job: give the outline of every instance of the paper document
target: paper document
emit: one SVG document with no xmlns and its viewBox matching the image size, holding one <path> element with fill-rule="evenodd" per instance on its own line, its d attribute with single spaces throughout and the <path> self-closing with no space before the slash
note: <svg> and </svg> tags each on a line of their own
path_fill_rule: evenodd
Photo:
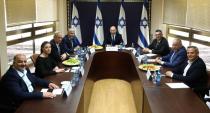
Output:
<svg viewBox="0 0 210 113">
<path fill-rule="evenodd" d="M 81 67 L 72 67 L 72 70 L 77 70 Z"/>
<path fill-rule="evenodd" d="M 126 47 L 125 50 L 133 50 L 135 48 L 131 47 Z"/>
<path fill-rule="evenodd" d="M 43 93 L 48 91 L 48 88 L 42 88 L 40 92 L 44 92 Z"/>
<path fill-rule="evenodd" d="M 106 47 L 106 51 L 118 51 L 118 48 L 116 47 Z"/>
<path fill-rule="evenodd" d="M 58 89 L 53 89 L 52 93 L 56 95 L 61 95 L 63 91 L 64 90 L 60 88 Z"/>
<path fill-rule="evenodd" d="M 166 83 L 166 85 L 167 85 L 171 88 L 175 89 L 182 88 L 188 88 L 190 87 L 183 83 Z"/>
<path fill-rule="evenodd" d="M 148 59 L 147 62 L 155 62 L 155 59 Z"/>
</svg>

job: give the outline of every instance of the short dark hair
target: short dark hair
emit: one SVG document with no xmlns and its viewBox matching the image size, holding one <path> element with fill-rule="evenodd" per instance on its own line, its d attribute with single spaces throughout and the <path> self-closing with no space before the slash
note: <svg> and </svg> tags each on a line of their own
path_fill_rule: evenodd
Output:
<svg viewBox="0 0 210 113">
<path fill-rule="evenodd" d="M 162 33 L 162 30 L 158 29 L 154 32 L 158 32 Z"/>
<path fill-rule="evenodd" d="M 195 46 L 188 46 L 187 49 L 193 48 L 193 50 L 194 48 L 196 52 L 199 53 L 199 51 L 197 47 Z"/>
<path fill-rule="evenodd" d="M 43 53 L 43 50 L 42 50 L 45 46 L 46 44 L 50 44 L 51 46 L 50 42 L 46 41 L 44 41 L 41 45 L 40 52 Z"/>
</svg>

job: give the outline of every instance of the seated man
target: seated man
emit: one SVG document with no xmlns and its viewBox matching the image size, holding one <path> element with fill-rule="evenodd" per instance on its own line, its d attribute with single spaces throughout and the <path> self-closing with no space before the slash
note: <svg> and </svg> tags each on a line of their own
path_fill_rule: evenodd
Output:
<svg viewBox="0 0 210 113">
<path fill-rule="evenodd" d="M 65 48 L 66 48 L 66 50 L 69 54 L 74 52 L 74 51 L 80 47 L 80 43 L 76 36 L 75 35 L 75 30 L 72 28 L 71 27 L 68 31 L 68 34 L 63 38 L 62 43 L 63 43 Z"/>
<path fill-rule="evenodd" d="M 105 39 L 103 45 L 113 45 L 111 46 L 120 45 L 122 42 L 123 44 L 122 35 L 118 33 L 116 27 L 115 26 L 111 26 L 110 28 L 110 32 L 109 36 Z"/>
<path fill-rule="evenodd" d="M 193 88 L 196 93 L 202 98 L 206 92 L 205 91 L 205 90 L 207 86 L 207 82 L 208 78 L 206 68 L 206 66 L 202 59 L 199 56 L 199 52 L 197 47 L 193 46 L 189 46 L 187 49 L 187 53 L 188 61 L 185 62 L 181 65 L 174 69 L 172 73 L 172 71 L 168 71 L 166 72 L 166 76 L 182 81 L 188 85 L 189 87 Z"/>
<path fill-rule="evenodd" d="M 169 47 L 168 42 L 162 35 L 162 31 L 158 29 L 158 30 L 155 31 L 155 35 L 156 37 L 148 47 L 149 48 L 144 48 L 143 51 L 145 53 L 151 53 L 158 54 L 162 56 L 167 55 L 170 51 Z"/>
<path fill-rule="evenodd" d="M 185 48 L 182 44 L 181 40 L 179 39 L 174 39 L 173 41 L 172 48 L 171 52 L 165 56 L 161 57 L 163 58 L 158 57 L 156 58 L 156 62 L 166 67 L 174 68 L 175 67 L 179 65 L 187 59 L 187 53 Z"/>
<path fill-rule="evenodd" d="M 43 92 L 45 93 L 35 91 L 35 86 L 42 86 L 47 88 L 47 87 L 52 89 L 54 88 L 58 88 L 58 86 L 50 82 L 36 77 L 30 73 L 29 69 L 26 68 L 26 64 L 27 60 L 25 55 L 21 54 L 17 54 L 14 58 L 14 60 L 13 64 L 2 78 L 0 82 L 0 91 L 1 89 L 0 98 L 0 112 L 3 113 L 13 113 L 16 109 L 24 100 L 31 99 L 53 98 L 56 96 L 50 92 Z"/>
<path fill-rule="evenodd" d="M 66 49 L 64 47 L 63 43 L 61 43 L 62 41 L 62 34 L 59 32 L 57 32 L 54 34 L 54 38 L 50 41 L 51 47 L 52 51 L 51 49 L 51 54 L 50 54 L 52 57 L 53 58 L 57 61 L 60 62 L 66 59 L 67 59 L 68 55 L 67 54 L 69 53 L 66 53 Z"/>
</svg>

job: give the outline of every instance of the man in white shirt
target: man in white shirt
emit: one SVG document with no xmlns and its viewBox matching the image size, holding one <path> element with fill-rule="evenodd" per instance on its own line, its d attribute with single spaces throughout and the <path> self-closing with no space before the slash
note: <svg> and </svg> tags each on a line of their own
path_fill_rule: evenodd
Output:
<svg viewBox="0 0 210 113">
<path fill-rule="evenodd" d="M 186 60 L 187 60 L 187 53 L 185 48 L 182 44 L 181 40 L 177 38 L 175 40 L 174 38 L 172 45 L 172 49 L 169 54 L 166 54 L 168 55 L 162 57 L 158 57 L 156 58 L 156 62 L 166 67 L 174 68 L 178 66 Z"/>
<path fill-rule="evenodd" d="M 193 88 L 196 93 L 201 97 L 203 97 L 205 92 L 205 90 L 207 86 L 207 82 L 208 78 L 206 68 L 206 66 L 202 59 L 199 56 L 199 51 L 197 47 L 195 46 L 189 46 L 187 49 L 187 53 L 188 61 L 185 62 L 181 65 L 176 68 L 172 71 L 168 71 L 166 72 L 166 76 L 175 79 L 182 81 L 190 87 Z"/>
<path fill-rule="evenodd" d="M 59 32 L 55 32 L 53 39 L 50 41 L 51 47 L 52 48 L 50 56 L 52 56 L 52 59 L 53 57 L 56 61 L 60 62 L 66 59 L 67 59 L 68 55 L 66 48 L 65 48 L 63 43 L 62 42 L 62 38 L 63 40 L 62 34 Z"/>
<path fill-rule="evenodd" d="M 25 68 L 28 66 L 26 66 L 27 60 L 25 55 L 21 54 L 17 54 L 14 58 L 13 64 L 5 74 L 2 78 L 0 82 L 0 92 L 1 90 L 0 96 L 0 112 L 5 113 L 10 113 L 14 112 L 19 105 L 25 100 L 30 99 L 36 99 L 49 98 L 53 98 L 57 95 L 55 95 L 50 92 L 44 92 L 44 93 L 37 91 L 33 90 L 35 89 L 35 86 L 40 86 L 47 87 L 52 89 L 56 88 L 60 88 L 56 85 L 48 81 L 38 78 L 30 73 L 29 69 Z M 1 107 L 2 105 L 5 107 Z"/>
</svg>

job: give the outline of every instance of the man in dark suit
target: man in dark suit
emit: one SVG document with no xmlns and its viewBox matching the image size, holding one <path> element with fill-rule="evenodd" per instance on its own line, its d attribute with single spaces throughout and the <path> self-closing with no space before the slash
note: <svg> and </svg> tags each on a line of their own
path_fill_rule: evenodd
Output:
<svg viewBox="0 0 210 113">
<path fill-rule="evenodd" d="M 182 81 L 188 85 L 189 87 L 193 88 L 194 91 L 202 98 L 206 92 L 205 90 L 207 86 L 207 82 L 208 78 L 206 68 L 206 66 L 202 59 L 199 56 L 199 52 L 197 47 L 193 46 L 189 46 L 187 49 L 187 53 L 188 61 L 184 62 L 184 63 L 173 70 L 173 73 L 172 71 L 168 71 L 166 72 L 166 76 Z"/>
<path fill-rule="evenodd" d="M 167 55 L 170 51 L 168 43 L 168 41 L 163 37 L 162 32 L 162 31 L 158 29 L 158 30 L 155 31 L 155 37 L 156 37 L 148 47 L 149 48 L 144 48 L 143 51 L 145 53 L 151 53 L 158 54 L 162 56 Z"/>
<path fill-rule="evenodd" d="M 63 43 L 65 48 L 66 48 L 68 53 L 71 54 L 72 53 L 80 47 L 80 43 L 76 36 L 75 35 L 75 30 L 72 28 L 71 27 L 68 31 L 68 32 L 67 36 L 66 34 L 62 41 L 62 43 Z"/>
<path fill-rule="evenodd" d="M 51 48 L 51 54 L 50 54 L 52 57 L 53 58 L 57 61 L 60 62 L 66 59 L 67 59 L 68 55 L 68 54 L 65 48 L 63 43 L 62 42 L 62 34 L 60 32 L 56 32 L 54 35 L 53 39 L 50 41 L 51 45 L 52 50 Z"/>
<path fill-rule="evenodd" d="M 55 97 L 55 95 L 49 92 L 38 92 L 34 91 L 35 86 L 39 85 L 40 86 L 51 88 L 58 88 L 58 86 L 45 80 L 41 79 L 38 78 L 31 74 L 29 70 L 26 68 L 26 64 L 27 60 L 25 55 L 21 54 L 17 54 L 14 58 L 14 60 L 13 64 L 2 78 L 0 82 L 0 91 L 1 89 L 0 98 L 0 112 L 3 113 L 13 113 L 16 109 L 24 100 L 31 99 L 53 98 Z"/>
<path fill-rule="evenodd" d="M 103 45 L 113 45 L 111 46 L 120 45 L 122 42 L 123 44 L 122 35 L 118 33 L 116 27 L 115 26 L 111 26 L 110 28 L 110 32 L 109 36 L 105 39 Z"/>
<path fill-rule="evenodd" d="M 172 49 L 170 53 L 165 56 L 164 55 L 161 59 L 161 57 L 157 57 L 156 60 L 156 62 L 166 67 L 174 68 L 174 67 L 178 66 L 183 62 L 186 60 L 187 60 L 187 53 L 185 48 L 182 44 L 181 40 L 177 38 L 175 40 L 174 38 L 172 45 Z"/>
</svg>

